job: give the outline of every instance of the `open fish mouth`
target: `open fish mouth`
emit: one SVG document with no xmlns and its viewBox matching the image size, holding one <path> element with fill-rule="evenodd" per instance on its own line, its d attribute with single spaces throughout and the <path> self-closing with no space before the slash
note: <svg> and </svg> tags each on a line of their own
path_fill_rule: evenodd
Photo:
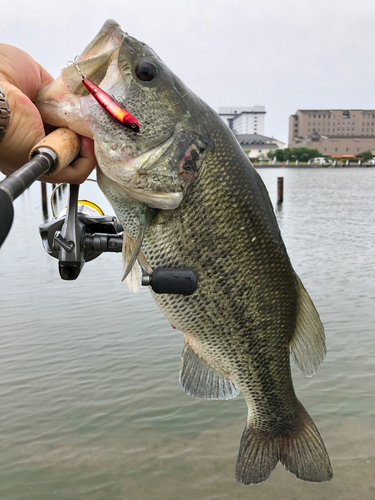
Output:
<svg viewBox="0 0 375 500">
<path fill-rule="evenodd" d="M 45 123 L 55 126 L 66 126 L 81 135 L 94 139 L 88 118 L 83 116 L 83 109 L 90 107 L 94 100 L 82 84 L 82 79 L 74 65 L 69 65 L 62 70 L 60 76 L 49 85 L 39 91 L 34 102 L 41 114 Z M 115 67 L 114 60 L 123 39 L 124 35 L 119 24 L 112 20 L 108 20 L 94 39 L 84 50 L 78 58 L 79 64 L 89 78 L 100 84 L 104 83 L 112 88 L 118 76 L 118 71 Z M 112 68 L 109 75 L 108 68 Z"/>
<path fill-rule="evenodd" d="M 164 209 L 174 209 L 179 206 L 184 196 L 186 185 L 193 179 L 188 173 L 180 171 L 180 161 L 189 157 L 191 145 L 176 132 L 176 120 L 163 119 L 163 111 L 165 106 L 169 109 L 169 102 L 164 103 L 162 94 L 155 96 L 154 104 L 149 107 L 155 114 L 150 117 L 147 106 L 143 106 L 138 97 L 132 98 L 130 89 L 137 85 L 138 92 L 143 91 L 145 97 L 151 89 L 142 90 L 134 79 L 132 62 L 133 52 L 140 49 L 138 43 L 121 30 L 118 24 L 111 20 L 106 22 L 99 33 L 77 59 L 77 63 L 64 68 L 59 78 L 38 93 L 35 102 L 41 113 L 45 122 L 55 126 L 65 126 L 80 134 L 94 139 L 98 168 L 116 187 L 117 194 L 127 200 L 145 204 L 151 208 Z M 135 110 L 130 112 L 140 119 L 141 129 L 138 134 L 128 130 L 105 111 L 89 92 L 82 83 L 83 74 L 102 90 L 112 97 L 119 103 L 126 103 Z M 155 107 L 161 110 L 155 113 Z"/>
</svg>

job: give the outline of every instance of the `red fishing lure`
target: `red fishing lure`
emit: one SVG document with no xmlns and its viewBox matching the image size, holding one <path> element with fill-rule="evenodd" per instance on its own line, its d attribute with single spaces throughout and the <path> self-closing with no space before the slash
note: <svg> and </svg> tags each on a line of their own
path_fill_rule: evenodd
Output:
<svg viewBox="0 0 375 500">
<path fill-rule="evenodd" d="M 128 128 L 136 132 L 140 132 L 140 123 L 131 113 L 127 111 L 125 107 L 115 99 L 99 87 L 88 78 L 84 76 L 82 72 L 79 68 L 76 63 L 74 63 L 78 71 L 82 78 L 82 82 L 87 89 L 104 109 L 114 118 L 124 124 Z"/>
</svg>

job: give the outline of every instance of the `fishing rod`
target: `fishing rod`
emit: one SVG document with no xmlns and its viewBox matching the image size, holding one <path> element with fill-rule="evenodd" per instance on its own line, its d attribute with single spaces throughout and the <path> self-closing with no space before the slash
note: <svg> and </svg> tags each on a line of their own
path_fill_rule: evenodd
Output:
<svg viewBox="0 0 375 500">
<path fill-rule="evenodd" d="M 67 209 L 47 223 L 40 225 L 39 229 L 43 246 L 47 253 L 58 260 L 58 266 L 60 277 L 64 280 L 73 280 L 77 279 L 85 263 L 95 259 L 105 252 L 121 252 L 123 243 L 123 229 L 114 216 L 105 215 L 96 204 L 79 200 L 79 185 L 70 184 Z M 29 162 L 0 183 L 0 202 L 2 209 L 0 220 L 0 247 L 5 239 L 11 227 L 13 219 L 13 201 L 20 195 L 34 182 L 46 173 L 58 172 L 73 161 L 80 151 L 80 137 L 68 129 L 58 129 L 46 137 L 32 149 Z M 191 269 L 164 268 L 158 267 L 150 275 L 143 270 L 142 285 L 151 287 L 156 294 L 169 294 L 190 295 L 196 291 L 198 284 L 197 274 Z"/>
<path fill-rule="evenodd" d="M 80 151 L 81 143 L 79 136 L 67 128 L 59 128 L 47 136 L 32 148 L 29 157 L 30 161 L 0 182 L 0 203 L 2 208 L 0 220 L 0 248 L 11 229 L 14 215 L 13 201 L 17 198 L 34 182 L 44 174 L 57 173 L 71 163 L 76 157 Z"/>
</svg>

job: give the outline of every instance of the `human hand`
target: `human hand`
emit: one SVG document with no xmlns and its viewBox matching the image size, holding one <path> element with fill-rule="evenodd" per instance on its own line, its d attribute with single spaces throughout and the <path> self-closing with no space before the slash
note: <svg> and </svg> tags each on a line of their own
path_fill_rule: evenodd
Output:
<svg viewBox="0 0 375 500">
<path fill-rule="evenodd" d="M 0 43 L 0 85 L 3 89 L 11 109 L 10 121 L 4 137 L 0 144 L 0 170 L 7 176 L 29 161 L 29 150 L 45 136 L 45 130 L 43 122 L 38 110 L 32 102 L 38 90 L 49 84 L 54 78 L 25 52 L 15 47 Z M 56 174 L 42 176 L 40 180 L 56 183 L 63 182 L 78 184 L 84 182 L 95 166 L 94 145 L 91 139 L 82 136 L 80 156 L 67 167 Z"/>
</svg>

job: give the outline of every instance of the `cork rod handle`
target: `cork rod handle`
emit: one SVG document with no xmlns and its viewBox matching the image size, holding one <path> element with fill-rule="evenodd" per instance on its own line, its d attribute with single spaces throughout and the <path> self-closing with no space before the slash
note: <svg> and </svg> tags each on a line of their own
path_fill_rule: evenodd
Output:
<svg viewBox="0 0 375 500">
<path fill-rule="evenodd" d="M 58 161 L 57 168 L 52 172 L 55 174 L 67 166 L 76 158 L 80 151 L 81 145 L 80 137 L 74 132 L 67 128 L 59 128 L 54 131 L 42 139 L 39 143 L 34 146 L 30 152 L 30 160 L 32 157 L 34 152 L 40 148 L 49 148 L 57 155 Z"/>
</svg>

